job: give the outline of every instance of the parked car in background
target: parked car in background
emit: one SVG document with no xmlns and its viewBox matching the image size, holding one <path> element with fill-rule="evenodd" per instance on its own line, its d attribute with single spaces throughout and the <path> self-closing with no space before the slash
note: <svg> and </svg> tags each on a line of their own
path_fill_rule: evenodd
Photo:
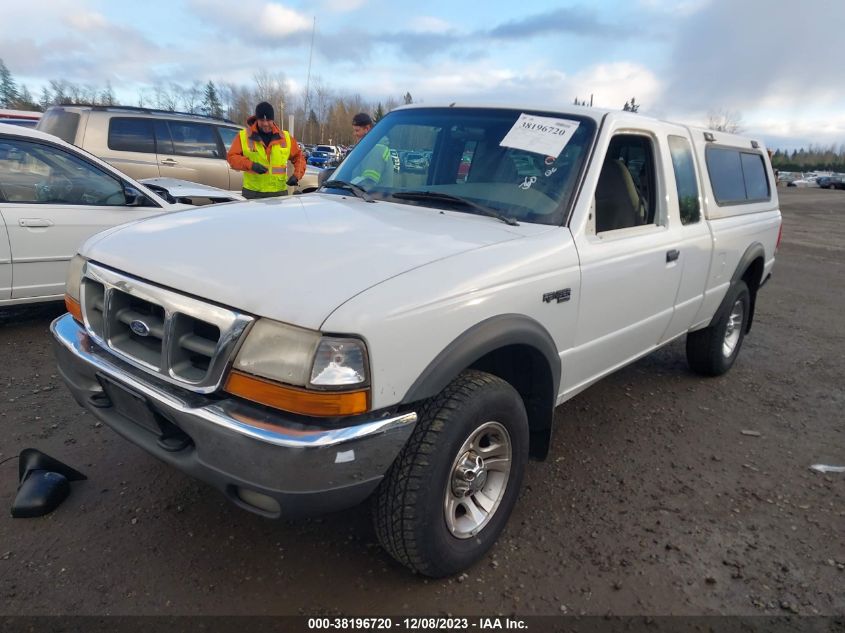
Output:
<svg viewBox="0 0 845 633">
<path fill-rule="evenodd" d="M 330 145 L 316 145 L 314 149 L 317 151 L 325 152 L 325 153 L 329 154 L 330 158 L 334 159 L 339 158 L 341 154 L 339 150 L 336 146 Z"/>
<path fill-rule="evenodd" d="M 184 180 L 168 178 L 151 178 L 138 181 L 172 204 L 180 203 L 195 206 L 247 200 L 244 196 L 238 193 Z"/>
<path fill-rule="evenodd" d="M 845 178 L 838 176 L 822 176 L 817 179 L 817 186 L 821 188 L 834 189 L 845 189 Z"/>
<path fill-rule="evenodd" d="M 787 187 L 799 187 L 804 188 L 813 187 L 817 187 L 819 186 L 818 182 L 819 176 L 807 176 L 809 177 L 795 179 L 787 183 Z"/>
<path fill-rule="evenodd" d="M 324 167 L 327 166 L 330 160 L 330 154 L 324 151 L 314 150 L 307 159 L 307 164 L 320 167 Z"/>
<path fill-rule="evenodd" d="M 242 199 L 239 194 L 179 180 L 152 182 L 147 185 L 132 179 L 105 162 L 53 136 L 23 127 L 0 124 L 0 305 L 21 304 L 61 299 L 68 263 L 84 241 L 97 232 L 127 222 L 163 213 L 191 208 L 186 202 L 203 198 L 224 201 Z"/>
<path fill-rule="evenodd" d="M 340 163 L 344 156 L 344 154 L 338 146 L 330 145 L 315 145 L 315 151 L 327 153 L 328 157 L 325 164 L 327 166 L 336 166 Z"/>
<path fill-rule="evenodd" d="M 0 108 L 0 123 L 5 124 L 17 125 L 24 127 L 35 127 L 38 123 L 42 115 L 42 112 L 32 111 Z"/>
<path fill-rule="evenodd" d="M 429 164 L 428 160 L 422 152 L 407 152 L 404 156 L 404 163 L 403 168 L 405 171 L 422 172 L 426 170 Z"/>
<path fill-rule="evenodd" d="M 226 190 L 240 192 L 242 184 L 242 172 L 231 169 L 226 159 L 227 151 L 242 127 L 231 120 L 200 115 L 124 106 L 66 106 L 52 106 L 44 114 L 37 128 L 85 149 L 136 179 L 161 177 L 185 180 Z M 294 193 L 306 193 L 316 189 L 318 183 L 304 180 L 294 189 Z"/>
<path fill-rule="evenodd" d="M 234 138 L 242 128 L 230 120 L 200 115 L 124 106 L 66 106 L 53 106 L 44 113 L 37 129 L 57 136 L 94 154 L 136 179 L 158 177 L 176 178 L 230 190 L 241 190 L 242 173 L 230 168 L 226 160 L 226 154 Z"/>
</svg>

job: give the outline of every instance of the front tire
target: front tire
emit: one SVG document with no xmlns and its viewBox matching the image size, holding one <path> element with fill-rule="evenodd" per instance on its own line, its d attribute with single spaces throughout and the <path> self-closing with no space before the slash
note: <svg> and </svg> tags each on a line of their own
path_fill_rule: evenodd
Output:
<svg viewBox="0 0 845 633">
<path fill-rule="evenodd" d="M 727 308 L 720 313 L 712 324 L 706 328 L 692 332 L 687 335 L 686 348 L 688 363 L 692 370 L 703 375 L 716 376 L 726 373 L 733 365 L 739 353 L 747 327 L 750 309 L 750 293 L 744 281 L 737 281 L 731 288 L 725 304 Z"/>
<path fill-rule="evenodd" d="M 439 394 L 424 404 L 416 427 L 374 496 L 373 517 L 377 536 L 384 549 L 398 561 L 416 572 L 433 577 L 447 576 L 465 569 L 482 558 L 494 543 L 504 527 L 516 503 L 528 455 L 528 422 L 522 398 L 508 382 L 485 372 L 469 370 L 462 373 Z"/>
</svg>

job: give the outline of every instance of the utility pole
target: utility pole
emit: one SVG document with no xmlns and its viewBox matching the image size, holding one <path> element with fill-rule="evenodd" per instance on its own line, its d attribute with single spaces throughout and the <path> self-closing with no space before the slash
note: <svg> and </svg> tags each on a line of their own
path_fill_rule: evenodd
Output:
<svg viewBox="0 0 845 633">
<path fill-rule="evenodd" d="M 310 45 L 305 94 L 305 126 L 307 131 L 310 118 L 310 112 L 309 107 L 310 103 L 310 79 L 313 53 L 314 41 L 316 26 L 316 15 L 313 18 L 311 43 Z M 312 140 L 309 136 L 309 141 Z"/>
</svg>

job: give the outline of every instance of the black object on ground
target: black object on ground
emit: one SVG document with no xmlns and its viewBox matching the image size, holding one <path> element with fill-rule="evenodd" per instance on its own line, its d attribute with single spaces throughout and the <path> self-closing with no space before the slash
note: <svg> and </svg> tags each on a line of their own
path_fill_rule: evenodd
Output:
<svg viewBox="0 0 845 633">
<path fill-rule="evenodd" d="M 17 494 L 12 506 L 11 515 L 15 518 L 28 518 L 42 516 L 51 512 L 67 497 L 70 491 L 69 482 L 88 479 L 82 473 L 35 449 L 28 448 L 21 451 L 19 458 L 19 485 Z"/>
</svg>

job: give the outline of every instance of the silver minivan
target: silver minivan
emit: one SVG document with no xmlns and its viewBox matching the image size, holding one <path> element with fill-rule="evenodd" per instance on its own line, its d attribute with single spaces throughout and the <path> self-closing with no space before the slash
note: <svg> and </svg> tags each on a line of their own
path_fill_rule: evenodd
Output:
<svg viewBox="0 0 845 633">
<path fill-rule="evenodd" d="M 226 160 L 226 154 L 234 138 L 242 127 L 227 119 L 127 106 L 67 106 L 52 106 L 44 113 L 36 129 L 56 136 L 86 150 L 136 179 L 163 177 L 182 179 L 228 190 L 241 190 L 242 173 L 230 168 Z"/>
</svg>

